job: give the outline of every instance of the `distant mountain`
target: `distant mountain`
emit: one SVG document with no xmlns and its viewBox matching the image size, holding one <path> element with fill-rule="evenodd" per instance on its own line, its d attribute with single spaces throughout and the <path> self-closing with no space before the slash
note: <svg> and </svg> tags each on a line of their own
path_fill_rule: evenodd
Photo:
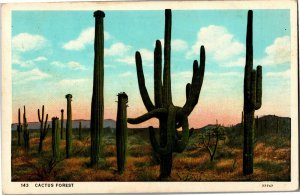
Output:
<svg viewBox="0 0 300 195">
<path fill-rule="evenodd" d="M 79 123 L 81 120 L 82 126 L 82 128 L 90 128 L 90 120 L 86 120 L 81 119 L 77 120 L 73 120 L 72 123 L 72 128 L 79 128 Z M 115 128 L 116 126 L 116 121 L 115 121 L 112 119 L 104 119 L 104 128 Z M 40 123 L 38 122 L 29 122 L 28 125 L 28 129 L 39 129 L 40 127 Z M 12 130 L 17 130 L 17 125 L 19 124 L 16 123 L 12 124 Z M 66 120 L 64 120 L 64 129 L 66 126 Z M 51 128 L 51 121 L 48 121 L 48 123 L 50 126 Z"/>
</svg>

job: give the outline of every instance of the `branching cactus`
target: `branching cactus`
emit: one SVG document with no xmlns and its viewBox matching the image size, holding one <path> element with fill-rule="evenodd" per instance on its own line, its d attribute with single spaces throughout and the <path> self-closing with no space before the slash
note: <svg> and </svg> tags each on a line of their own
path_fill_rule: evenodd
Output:
<svg viewBox="0 0 300 195">
<path fill-rule="evenodd" d="M 41 153 L 43 149 L 43 142 L 47 134 L 50 127 L 50 125 L 47 126 L 48 114 L 46 114 L 45 122 L 44 119 L 44 104 L 42 107 L 42 114 L 40 114 L 40 109 L 38 109 L 38 117 L 40 124 L 40 139 L 38 152 Z"/>
<path fill-rule="evenodd" d="M 170 176 L 172 167 L 172 152 L 182 152 L 185 148 L 189 139 L 189 132 L 188 117 L 198 102 L 204 76 L 205 64 L 205 51 L 204 46 L 201 46 L 200 53 L 200 67 L 197 60 L 194 61 L 193 66 L 193 71 L 192 82 L 186 85 L 186 101 L 183 107 L 174 106 L 172 102 L 171 87 L 171 78 L 170 74 L 171 68 L 171 59 L 170 55 L 171 47 L 171 10 L 167 9 L 165 12 L 165 27 L 164 50 L 164 59 L 163 76 L 162 73 L 162 49 L 161 42 L 157 39 L 154 51 L 154 100 L 155 104 L 153 104 L 146 89 L 142 65 L 142 60 L 140 52 L 136 52 L 135 59 L 136 57 L 136 63 L 138 83 L 141 96 L 144 104 L 148 112 L 146 114 L 134 119 L 128 119 L 128 122 L 132 124 L 138 124 L 143 122 L 152 118 L 157 118 L 159 121 L 159 141 L 156 140 L 155 132 L 153 127 L 149 127 L 150 139 L 154 151 L 160 155 L 160 179 L 162 180 L 166 179 Z M 179 133 L 176 129 L 182 127 L 182 133 Z"/>
<path fill-rule="evenodd" d="M 104 99 L 103 95 L 104 81 L 104 38 L 103 19 L 105 16 L 104 12 L 100 11 L 94 12 L 95 22 L 95 30 L 94 53 L 94 70 L 93 85 L 93 89 L 91 109 L 91 123 L 90 127 L 91 135 L 91 154 L 90 158 L 91 162 L 91 166 L 98 167 L 101 151 L 103 128 L 103 123 L 104 115 L 103 117 L 104 107 Z"/>
<path fill-rule="evenodd" d="M 246 60 L 244 80 L 244 137 L 243 160 L 243 171 L 244 175 L 253 174 L 253 154 L 254 156 L 253 150 L 254 146 L 253 142 L 254 136 L 254 112 L 260 108 L 262 104 L 262 67 L 258 65 L 256 70 L 253 70 L 253 31 L 252 27 L 253 19 L 253 11 L 249 9 L 248 14 L 247 28 L 246 43 Z"/>
<path fill-rule="evenodd" d="M 18 138 L 17 143 L 18 141 L 18 146 L 21 146 L 21 134 L 22 130 L 21 119 L 21 112 L 19 107 L 18 112 L 18 123 L 17 128 Z"/>
<path fill-rule="evenodd" d="M 127 94 L 124 92 L 118 94 L 118 105 L 117 112 L 116 131 L 116 136 L 117 156 L 117 160 L 118 170 L 121 175 L 124 171 L 126 159 L 127 143 L 127 108 L 128 98 Z"/>
<path fill-rule="evenodd" d="M 52 120 L 52 151 L 53 159 L 58 160 L 60 155 L 59 145 L 60 141 L 59 124 L 59 119 L 57 117 L 53 117 Z"/>
<path fill-rule="evenodd" d="M 63 135 L 64 125 L 64 111 L 65 110 L 61 109 L 61 123 L 60 132 L 61 136 L 60 134 L 60 139 L 63 139 Z"/>
<path fill-rule="evenodd" d="M 66 158 L 69 158 L 71 156 L 72 148 L 72 108 L 71 106 L 72 96 L 71 94 L 67 94 L 66 96 L 67 102 L 67 114 L 66 131 Z"/>
<path fill-rule="evenodd" d="M 23 132 L 24 144 L 25 152 L 27 153 L 29 152 L 30 144 L 30 135 L 29 133 L 27 120 L 26 115 L 26 109 L 24 105 L 23 121 Z"/>
</svg>

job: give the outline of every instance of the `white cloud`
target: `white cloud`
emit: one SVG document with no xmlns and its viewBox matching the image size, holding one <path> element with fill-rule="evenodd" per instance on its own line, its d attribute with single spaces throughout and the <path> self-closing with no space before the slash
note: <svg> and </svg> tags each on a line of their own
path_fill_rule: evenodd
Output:
<svg viewBox="0 0 300 195">
<path fill-rule="evenodd" d="M 119 74 L 120 77 L 128 77 L 133 76 L 133 73 L 129 71 Z"/>
<path fill-rule="evenodd" d="M 224 62 L 220 62 L 220 66 L 229 67 L 244 67 L 245 65 L 245 57 L 241 57 L 235 60 L 232 60 Z"/>
<path fill-rule="evenodd" d="M 131 48 L 131 46 L 127 45 L 123 44 L 125 43 L 119 42 L 114 44 L 109 48 L 105 48 L 104 51 L 104 55 L 107 56 L 124 56 Z"/>
<path fill-rule="evenodd" d="M 133 56 L 126 56 L 126 57 L 118 59 L 115 60 L 118 62 L 124 63 L 130 65 L 135 65 L 135 57 Z"/>
<path fill-rule="evenodd" d="M 29 81 L 38 80 L 46 79 L 46 78 L 50 77 L 50 75 L 46 73 L 43 72 L 37 68 L 35 68 L 29 71 L 22 71 L 24 72 L 14 69 L 12 71 L 12 78 L 14 83 L 25 83 Z"/>
<path fill-rule="evenodd" d="M 12 49 L 17 52 L 25 52 L 33 50 L 37 50 L 41 49 L 45 47 L 47 43 L 47 41 L 43 36 L 39 35 L 35 35 L 27 33 L 20 33 L 12 38 Z"/>
<path fill-rule="evenodd" d="M 68 67 L 74 70 L 86 70 L 86 68 L 78 62 L 72 61 L 71 61 L 67 63 Z"/>
<path fill-rule="evenodd" d="M 188 46 L 187 42 L 181 39 L 175 39 L 171 40 L 171 50 L 176 51 L 183 51 L 187 49 L 188 47 Z M 160 39 L 162 46 L 162 50 L 164 47 L 164 40 L 162 39 Z M 155 43 L 154 44 L 155 46 Z"/>
<path fill-rule="evenodd" d="M 59 81 L 58 84 L 58 85 L 63 86 L 71 86 L 78 85 L 86 83 L 90 81 L 90 79 L 83 78 L 81 79 L 64 79 Z"/>
<path fill-rule="evenodd" d="M 275 39 L 272 45 L 268 46 L 265 50 L 266 56 L 263 58 L 257 61 L 257 64 L 274 66 L 275 65 L 280 65 L 290 63 L 291 53 L 291 46 L 290 37 L 288 36 L 282 36 L 284 37 L 279 37 Z"/>
<path fill-rule="evenodd" d="M 149 50 L 144 48 L 137 50 L 140 52 L 142 59 L 143 65 L 145 66 L 149 66 L 150 62 L 153 62 L 153 57 L 154 53 Z M 115 60 L 118 62 L 127 63 L 125 64 L 131 65 L 135 65 L 135 57 L 134 55 L 136 54 L 131 54 L 133 55 L 128 55 L 124 57 L 117 59 Z M 131 53 L 130 51 L 129 53 Z"/>
<path fill-rule="evenodd" d="M 52 65 L 62 68 L 65 67 L 65 64 L 59 61 L 55 61 L 51 62 L 51 66 Z"/>
<path fill-rule="evenodd" d="M 188 52 L 186 55 L 186 57 L 190 58 L 194 56 L 198 56 L 199 54 L 201 45 L 204 45 L 207 54 L 212 55 L 214 59 L 215 60 L 219 62 L 222 61 L 228 61 L 233 59 L 244 53 L 245 49 L 245 46 L 236 39 L 235 40 L 234 35 L 229 32 L 226 28 L 222 26 L 210 25 L 211 26 L 204 27 L 200 29 L 197 35 L 197 39 L 196 43 L 192 46 L 192 51 Z"/>
<path fill-rule="evenodd" d="M 22 67 L 28 67 L 35 66 L 36 64 L 36 62 L 47 61 L 48 59 L 46 57 L 42 56 L 40 56 L 34 59 L 28 60 L 23 60 L 17 55 L 13 55 L 12 62 L 14 64 L 20 65 Z"/>
<path fill-rule="evenodd" d="M 79 36 L 75 39 L 68 42 L 63 45 L 63 48 L 67 50 L 80 50 L 84 49 L 86 45 L 91 44 L 94 42 L 95 30 L 95 29 L 93 26 L 82 31 Z M 104 32 L 104 40 L 108 40 L 111 37 L 109 33 L 108 32 Z"/>
<path fill-rule="evenodd" d="M 104 68 L 116 68 L 116 66 L 109 64 L 104 64 Z"/>
<path fill-rule="evenodd" d="M 181 78 L 192 78 L 192 72 L 190 71 L 183 71 L 181 72 L 173 73 L 171 74 L 172 78 L 176 79 L 176 78 L 180 77 Z"/>
<path fill-rule="evenodd" d="M 220 77 L 218 78 L 225 77 L 230 77 L 235 78 L 240 77 L 244 77 L 244 73 L 242 72 L 223 72 L 219 73 L 215 72 L 205 72 L 204 76 L 215 77 Z"/>
<path fill-rule="evenodd" d="M 266 75 L 267 77 L 276 78 L 289 78 L 291 77 L 291 73 L 289 68 L 288 70 L 280 72 L 267 72 Z"/>
</svg>

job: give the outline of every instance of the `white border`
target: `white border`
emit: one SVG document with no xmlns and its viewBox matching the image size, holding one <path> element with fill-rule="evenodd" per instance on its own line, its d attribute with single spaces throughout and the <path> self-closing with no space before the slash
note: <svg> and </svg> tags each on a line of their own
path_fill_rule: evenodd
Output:
<svg viewBox="0 0 300 195">
<path fill-rule="evenodd" d="M 197 1 L 181 2 L 183 1 L 153 2 L 99 2 L 47 3 L 46 7 L 44 3 L 27 3 L 5 4 L 2 8 L 1 18 L 2 20 L 2 35 L 1 39 L 2 47 L 2 73 L 1 77 L 2 81 L 2 116 L 1 120 L 2 128 L 2 172 L 3 192 L 6 194 L 21 194 L 68 193 L 121 193 L 172 192 L 224 192 L 265 191 L 293 191 L 298 189 L 299 180 L 298 153 L 298 83 L 297 76 L 298 58 L 297 41 L 297 2 L 291 0 L 287 1 L 258 1 Z M 291 122 L 292 130 L 291 141 L 291 182 L 74 182 L 74 188 L 38 188 L 34 187 L 34 183 L 45 183 L 43 182 L 11 182 L 11 133 L 10 133 L 12 118 L 11 72 L 11 11 L 14 10 L 108 10 L 147 10 L 166 9 L 164 8 L 177 9 L 208 9 L 212 10 L 217 9 L 290 9 L 291 29 Z M 273 188 L 262 188 L 262 183 L 267 184 L 272 184 Z M 27 183 L 31 186 L 28 188 L 21 188 L 20 183 Z M 60 183 L 58 182 L 46 182 L 49 183 Z"/>
</svg>

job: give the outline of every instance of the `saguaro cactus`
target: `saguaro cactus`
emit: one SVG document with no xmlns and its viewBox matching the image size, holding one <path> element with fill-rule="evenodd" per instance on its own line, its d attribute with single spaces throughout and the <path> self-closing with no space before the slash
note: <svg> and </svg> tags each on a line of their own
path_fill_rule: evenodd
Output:
<svg viewBox="0 0 300 195">
<path fill-rule="evenodd" d="M 102 141 L 103 127 L 103 122 L 104 100 L 103 96 L 104 80 L 104 39 L 103 18 L 105 17 L 105 13 L 101 11 L 94 12 L 95 22 L 95 30 L 94 53 L 94 71 L 93 86 L 93 90 L 91 108 L 91 123 L 90 127 L 91 135 L 91 151 L 90 160 L 91 166 L 98 166 L 101 150 Z"/>
<path fill-rule="evenodd" d="M 43 142 L 47 134 L 48 130 L 50 127 L 50 125 L 47 126 L 48 114 L 46 114 L 45 123 L 44 120 L 44 104 L 42 107 L 42 115 L 40 115 L 40 111 L 38 108 L 38 117 L 40 124 L 40 139 L 38 152 L 41 153 L 43 149 Z"/>
<path fill-rule="evenodd" d="M 65 110 L 61 109 L 61 126 L 60 131 L 61 129 L 60 134 L 61 134 L 60 139 L 63 139 L 63 135 L 64 123 L 64 111 Z"/>
<path fill-rule="evenodd" d="M 24 105 L 23 121 L 23 132 L 24 144 L 25 152 L 28 153 L 30 146 L 30 136 L 28 128 L 27 120 L 26 115 L 26 109 Z"/>
<path fill-rule="evenodd" d="M 244 175 L 253 174 L 253 150 L 254 146 L 253 142 L 254 136 L 254 112 L 260 108 L 262 104 L 261 97 L 262 99 L 262 67 L 257 65 L 257 70 L 253 70 L 253 31 L 252 27 L 253 19 L 253 11 L 249 9 L 248 14 L 247 28 L 246 43 L 246 60 L 244 80 L 244 137 L 243 160 L 243 171 Z"/>
<path fill-rule="evenodd" d="M 17 128 L 18 138 L 17 143 L 18 141 L 18 146 L 21 146 L 21 134 L 22 130 L 21 119 L 20 107 L 18 110 L 18 123 Z"/>
<path fill-rule="evenodd" d="M 67 114 L 66 131 L 66 158 L 69 158 L 71 156 L 72 148 L 72 110 L 71 106 L 72 96 L 71 94 L 67 94 L 66 96 L 67 102 Z"/>
<path fill-rule="evenodd" d="M 200 67 L 198 66 L 198 62 L 196 59 L 193 64 L 193 71 L 192 84 L 188 83 L 186 86 L 186 101 L 183 107 L 174 106 L 172 102 L 171 87 L 170 65 L 171 63 L 170 53 L 171 49 L 171 10 L 167 9 L 165 12 L 165 27 L 164 50 L 164 56 L 163 79 L 162 78 L 162 53 L 161 42 L 157 39 L 154 51 L 154 98 L 155 106 L 151 101 L 145 85 L 141 56 L 139 52 L 135 54 L 138 81 L 140 93 L 144 104 L 148 112 L 146 114 L 134 119 L 128 119 L 128 122 L 132 124 L 138 124 L 152 118 L 156 118 L 159 120 L 160 138 L 160 144 L 156 139 L 153 127 L 149 127 L 150 139 L 153 149 L 160 155 L 160 179 L 164 179 L 170 176 L 172 165 L 172 152 L 182 152 L 185 148 L 188 142 L 189 137 L 188 116 L 192 111 L 198 102 L 204 76 L 205 64 L 205 51 L 204 46 L 201 46 L 200 53 Z M 182 127 L 182 135 L 176 129 Z"/>
<path fill-rule="evenodd" d="M 57 160 L 58 158 L 59 160 L 60 153 L 59 146 L 60 138 L 59 129 L 58 125 L 59 127 L 58 120 L 60 120 L 56 117 L 53 117 L 52 120 L 52 151 L 53 159 Z"/>
<path fill-rule="evenodd" d="M 82 138 L 82 123 L 80 120 L 79 125 L 78 131 L 79 139 L 80 141 Z"/>
<path fill-rule="evenodd" d="M 118 94 L 118 105 L 117 112 L 116 131 L 116 136 L 117 156 L 117 160 L 118 170 L 121 175 L 124 171 L 125 164 L 126 160 L 127 142 L 127 106 L 128 98 L 127 94 L 124 92 Z"/>
</svg>

